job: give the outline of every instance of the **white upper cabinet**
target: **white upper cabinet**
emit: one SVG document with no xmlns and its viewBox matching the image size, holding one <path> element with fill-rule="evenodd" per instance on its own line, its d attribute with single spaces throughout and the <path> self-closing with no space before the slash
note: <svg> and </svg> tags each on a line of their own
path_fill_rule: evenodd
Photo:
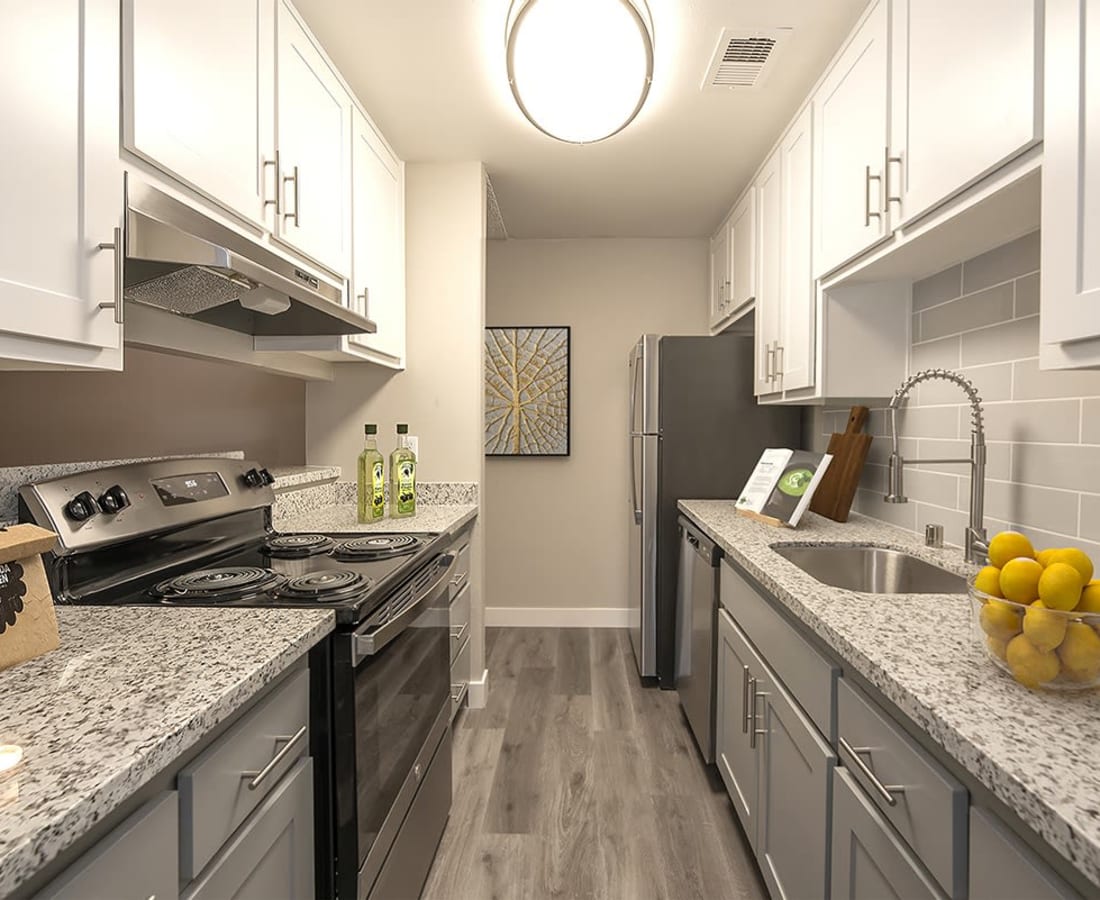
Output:
<svg viewBox="0 0 1100 900">
<path fill-rule="evenodd" d="M 780 154 L 776 152 L 765 163 L 755 182 L 757 217 L 756 235 L 758 240 L 757 269 L 757 295 L 755 311 L 755 393 L 759 395 L 777 391 L 777 359 L 781 337 L 781 303 L 782 227 L 781 219 L 783 202 L 781 180 Z"/>
<path fill-rule="evenodd" d="M 0 0 L 0 121 L 4 122 L 0 143 L 0 192 L 4 205 L 4 225 L 0 247 L 0 357 L 10 361 L 118 369 L 122 366 L 122 309 L 119 259 L 111 246 L 122 224 L 122 179 L 118 164 L 119 96 L 119 10 L 117 0 L 51 0 L 47 3 Z"/>
<path fill-rule="evenodd" d="M 276 129 L 280 171 L 280 201 L 276 236 L 339 275 L 348 275 L 351 261 L 351 203 L 350 172 L 352 100 L 315 41 L 286 2 L 279 2 L 277 14 L 276 70 Z"/>
<path fill-rule="evenodd" d="M 1100 337 L 1100 16 L 1091 0 L 1046 0 L 1045 107 L 1041 252 L 1041 340 L 1045 345 Z M 1084 347 L 1070 345 L 1056 367 L 1100 364 L 1100 351 L 1094 342 Z"/>
<path fill-rule="evenodd" d="M 376 321 L 377 334 L 349 336 L 349 341 L 378 355 L 377 361 L 396 367 L 403 367 L 405 354 L 404 170 L 402 165 L 364 116 L 357 111 L 354 117 L 352 161 L 353 187 L 353 227 L 352 305 L 355 310 Z"/>
<path fill-rule="evenodd" d="M 781 243 L 782 261 L 780 283 L 781 309 L 780 352 L 777 369 L 780 386 L 785 390 L 795 390 L 813 386 L 815 378 L 815 350 L 817 342 L 816 315 L 816 295 L 812 267 L 812 199 L 813 195 L 812 136 L 812 106 L 807 105 L 781 142 L 779 150 L 781 185 Z"/>
<path fill-rule="evenodd" d="M 883 179 L 888 135 L 888 21 L 886 0 L 877 0 L 818 89 L 813 101 L 815 148 L 815 213 L 814 272 L 820 276 L 844 263 L 889 235 L 884 213 Z"/>
<path fill-rule="evenodd" d="M 273 226 L 276 179 L 273 126 L 275 6 L 272 0 L 190 0 L 185 4 L 170 0 L 125 0 L 123 58 L 124 84 L 123 143 L 128 150 L 233 212 L 260 225 L 265 224 L 265 199 L 271 200 L 266 226 Z"/>
<path fill-rule="evenodd" d="M 724 222 L 716 235 L 712 237 L 710 244 L 710 321 L 712 328 L 722 322 L 732 310 L 728 307 L 732 284 L 730 266 L 730 248 L 729 244 L 730 232 L 728 222 Z"/>
<path fill-rule="evenodd" d="M 895 226 L 913 220 L 1026 149 L 1041 139 L 1042 108 L 1040 103 L 1041 3 L 1029 0 L 892 0 L 891 79 L 892 102 L 890 156 L 883 188 L 890 196 L 890 210 Z"/>
<path fill-rule="evenodd" d="M 731 281 L 730 294 L 726 312 L 733 313 L 745 307 L 755 299 L 757 291 L 756 280 L 757 271 L 756 258 L 757 249 L 756 226 L 756 191 L 750 188 L 732 212 L 729 222 L 729 248 L 731 268 Z"/>
</svg>

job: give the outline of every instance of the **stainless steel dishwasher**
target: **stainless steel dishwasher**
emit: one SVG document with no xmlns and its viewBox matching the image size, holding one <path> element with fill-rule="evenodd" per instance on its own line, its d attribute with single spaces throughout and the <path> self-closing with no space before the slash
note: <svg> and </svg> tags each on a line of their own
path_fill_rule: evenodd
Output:
<svg viewBox="0 0 1100 900">
<path fill-rule="evenodd" d="M 678 624 L 676 663 L 676 689 L 700 751 L 706 763 L 713 764 L 715 760 L 716 624 L 718 593 L 718 565 L 722 554 L 720 549 L 687 520 L 681 517 L 678 523 L 681 540 L 677 594 Z"/>
</svg>

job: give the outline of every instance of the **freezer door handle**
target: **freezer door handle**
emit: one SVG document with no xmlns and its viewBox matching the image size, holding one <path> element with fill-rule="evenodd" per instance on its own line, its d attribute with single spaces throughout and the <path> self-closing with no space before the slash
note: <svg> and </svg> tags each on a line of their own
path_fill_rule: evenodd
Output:
<svg viewBox="0 0 1100 900">
<path fill-rule="evenodd" d="M 642 511 L 638 505 L 636 450 L 637 443 L 641 437 L 633 434 L 631 438 L 630 460 L 631 507 L 635 524 L 640 526 L 642 519 Z"/>
</svg>

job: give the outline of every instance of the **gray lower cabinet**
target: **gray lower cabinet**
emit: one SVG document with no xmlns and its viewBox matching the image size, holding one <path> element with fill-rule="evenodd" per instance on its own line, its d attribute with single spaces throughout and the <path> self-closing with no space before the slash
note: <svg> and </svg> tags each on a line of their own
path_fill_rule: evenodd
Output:
<svg viewBox="0 0 1100 900">
<path fill-rule="evenodd" d="M 174 900 L 178 895 L 178 795 L 174 792 L 167 792 L 150 801 L 104 838 L 36 896 L 35 900 L 151 900 Z"/>
<path fill-rule="evenodd" d="M 920 900 L 945 897 L 911 851 L 843 767 L 833 770 L 831 896 L 835 900 Z"/>
<path fill-rule="evenodd" d="M 719 631 L 716 748 L 717 765 L 774 899 L 824 897 L 827 893 L 830 777 L 836 761 L 835 754 L 811 722 L 752 647 L 744 633 L 725 609 L 719 611 Z"/>
<path fill-rule="evenodd" d="M 312 758 L 300 760 L 270 793 L 247 821 L 226 844 L 200 878 L 191 884 L 183 896 L 184 900 L 311 900 L 314 896 L 314 831 Z"/>
<path fill-rule="evenodd" d="M 993 815 L 973 806 L 970 810 L 970 837 L 969 900 L 1079 900 L 1080 896 L 1041 860 L 1014 834 Z"/>
</svg>

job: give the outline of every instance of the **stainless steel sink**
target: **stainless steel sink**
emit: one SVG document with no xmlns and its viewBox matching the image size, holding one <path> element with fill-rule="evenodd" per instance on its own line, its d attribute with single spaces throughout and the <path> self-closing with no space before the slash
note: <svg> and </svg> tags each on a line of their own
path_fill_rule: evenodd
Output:
<svg viewBox="0 0 1100 900">
<path fill-rule="evenodd" d="M 807 546 L 776 544 L 771 548 L 818 581 L 841 589 L 876 594 L 965 593 L 967 588 L 963 577 L 900 551 L 874 546 Z"/>
</svg>

